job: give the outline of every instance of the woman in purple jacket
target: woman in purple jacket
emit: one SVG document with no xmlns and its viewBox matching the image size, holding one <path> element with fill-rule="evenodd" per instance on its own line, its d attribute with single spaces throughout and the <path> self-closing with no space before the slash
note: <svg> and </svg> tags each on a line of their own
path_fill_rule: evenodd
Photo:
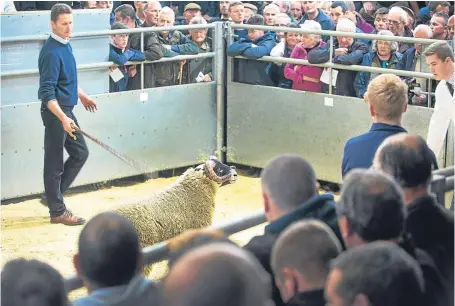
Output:
<svg viewBox="0 0 455 306">
<path fill-rule="evenodd" d="M 322 84 L 320 80 L 323 70 L 323 68 L 313 66 L 301 65 L 287 64 L 284 71 L 284 74 L 286 78 L 293 81 L 292 89 L 313 92 L 322 92 Z M 290 58 L 307 60 L 308 52 L 315 48 L 322 47 L 326 44 L 319 35 L 309 34 L 303 34 L 301 43 L 296 46 L 291 54 Z M 307 20 L 301 27 L 302 29 L 309 30 L 321 30 L 321 25 L 314 21 Z"/>
</svg>

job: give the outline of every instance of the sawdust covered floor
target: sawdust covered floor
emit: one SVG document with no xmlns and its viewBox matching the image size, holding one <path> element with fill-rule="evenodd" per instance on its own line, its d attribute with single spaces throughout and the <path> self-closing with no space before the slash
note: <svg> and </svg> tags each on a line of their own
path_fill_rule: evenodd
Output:
<svg viewBox="0 0 455 306">
<path fill-rule="evenodd" d="M 60 225 L 53 225 L 49 223 L 48 209 L 39 203 L 38 198 L 18 203 L 1 206 L 1 268 L 10 259 L 22 257 L 30 259 L 36 259 L 48 263 L 57 269 L 65 277 L 72 275 L 75 271 L 72 262 L 72 258 L 77 249 L 77 239 L 83 226 L 71 227 Z M 135 198 L 147 196 L 164 188 L 177 179 L 173 178 L 150 180 L 146 182 L 127 186 L 117 186 L 90 192 L 71 195 L 66 197 L 67 206 L 77 215 L 89 219 L 98 213 L 108 210 L 117 205 Z M 262 207 L 259 178 L 240 176 L 236 184 L 223 187 L 219 189 L 216 200 L 216 209 L 213 224 L 220 224 L 256 211 Z M 239 244 L 245 244 L 252 236 L 262 233 L 264 224 L 230 237 Z M 77 290 L 71 294 L 70 298 L 86 295 L 84 290 Z"/>
</svg>

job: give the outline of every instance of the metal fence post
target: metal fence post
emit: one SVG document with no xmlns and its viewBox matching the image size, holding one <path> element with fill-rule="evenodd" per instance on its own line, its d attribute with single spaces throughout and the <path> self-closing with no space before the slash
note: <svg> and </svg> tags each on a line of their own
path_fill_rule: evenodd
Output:
<svg viewBox="0 0 455 306">
<path fill-rule="evenodd" d="M 433 175 L 433 178 L 431 184 L 431 193 L 433 193 L 436 197 L 437 201 L 441 206 L 445 207 L 445 201 L 446 183 L 446 179 L 444 176 L 435 174 L 437 175 Z"/>
<path fill-rule="evenodd" d="M 227 59 L 227 79 L 226 81 L 228 85 L 231 82 L 233 82 L 233 76 L 234 68 L 233 66 L 234 60 L 232 57 L 228 56 Z M 228 23 L 227 31 L 226 36 L 226 40 L 227 48 L 233 41 L 233 30 L 231 26 L 232 23 Z"/>
<path fill-rule="evenodd" d="M 145 89 L 144 88 L 144 64 L 142 61 L 141 66 L 141 90 Z M 141 32 L 141 52 L 144 53 L 144 32 Z"/>
<path fill-rule="evenodd" d="M 225 59 L 225 50 L 223 30 L 223 22 L 215 22 L 215 45 L 214 49 L 215 53 L 215 61 L 214 59 L 215 67 L 216 95 L 217 115 L 217 124 L 216 139 L 217 143 L 216 148 L 217 156 L 221 161 L 226 162 L 225 159 L 225 129 L 226 122 L 225 121 L 225 96 L 224 92 L 225 86 L 224 73 L 225 69 L 224 65 Z"/>
<path fill-rule="evenodd" d="M 334 44 L 333 40 L 333 36 L 330 36 L 330 49 L 329 62 L 332 63 L 333 61 L 333 44 Z M 329 93 L 331 96 L 332 92 L 332 67 L 330 67 L 329 70 Z"/>
</svg>

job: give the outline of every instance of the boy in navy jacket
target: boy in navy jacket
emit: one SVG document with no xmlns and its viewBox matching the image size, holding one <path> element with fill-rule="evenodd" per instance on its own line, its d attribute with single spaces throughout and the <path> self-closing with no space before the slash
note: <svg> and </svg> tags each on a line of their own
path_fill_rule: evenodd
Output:
<svg viewBox="0 0 455 306">
<path fill-rule="evenodd" d="M 274 86 L 274 85 L 267 72 L 268 63 L 255 60 L 264 56 L 268 56 L 276 44 L 275 35 L 271 32 L 264 33 L 264 30 L 248 30 L 248 36 L 242 38 L 228 46 L 227 52 L 228 56 L 243 56 L 249 59 L 243 59 L 239 60 L 237 68 L 235 72 L 235 81 L 249 84 L 269 86 Z M 248 19 L 247 24 L 256 25 L 264 25 L 264 18 L 259 15 L 254 15 Z"/>
<path fill-rule="evenodd" d="M 115 82 L 112 76 L 110 77 L 109 92 L 118 92 L 125 91 L 127 87 L 129 75 L 128 72 L 128 68 L 125 64 L 129 61 L 145 61 L 145 57 L 143 53 L 137 50 L 127 48 L 129 34 L 118 34 L 116 35 L 111 35 L 112 42 L 110 44 L 109 61 L 112 61 L 116 64 L 120 66 L 116 68 L 111 66 L 111 72 L 118 68 L 123 75 L 123 78 Z M 120 23 L 114 23 L 111 28 L 113 30 L 124 29 L 128 29 L 127 25 Z"/>
</svg>

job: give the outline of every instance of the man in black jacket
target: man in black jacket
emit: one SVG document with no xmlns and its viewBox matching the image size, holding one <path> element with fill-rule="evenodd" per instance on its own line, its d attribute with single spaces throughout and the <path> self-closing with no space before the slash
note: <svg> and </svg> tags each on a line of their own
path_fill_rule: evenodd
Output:
<svg viewBox="0 0 455 306">
<path fill-rule="evenodd" d="M 250 251 L 256 256 L 267 271 L 272 274 L 270 263 L 271 250 L 279 234 L 295 221 L 311 218 L 319 220 L 325 223 L 334 231 L 341 243 L 342 239 L 338 227 L 333 194 L 318 195 L 316 176 L 313 169 L 309 163 L 300 156 L 292 154 L 285 154 L 276 157 L 267 164 L 261 174 L 262 190 L 265 211 L 267 219 L 270 223 L 265 228 L 264 234 L 256 237 L 252 238 L 245 248 Z M 279 292 L 274 283 L 273 288 L 273 298 L 277 306 L 283 305 Z"/>
<path fill-rule="evenodd" d="M 362 62 L 364 54 L 368 53 L 368 46 L 356 39 L 348 37 L 337 37 L 337 39 L 334 43 L 333 58 L 332 62 L 335 64 L 348 65 L 358 65 Z M 354 82 L 357 72 L 348 70 L 339 70 L 336 80 L 336 95 L 355 97 Z M 324 46 L 313 50 L 308 53 L 308 61 L 312 64 L 319 64 L 328 62 L 330 58 L 330 43 Z M 356 27 L 354 23 L 345 17 L 343 17 L 337 22 L 336 31 L 354 33 L 356 32 Z"/>
<path fill-rule="evenodd" d="M 392 242 L 378 241 L 361 247 L 349 249 L 336 258 L 331 264 L 331 270 L 325 288 L 325 294 L 328 305 L 338 306 L 342 305 L 371 306 L 430 306 L 423 301 L 424 291 L 424 281 L 421 270 L 417 262 L 401 248 Z"/>
<path fill-rule="evenodd" d="M 416 246 L 424 250 L 431 256 L 441 272 L 447 279 L 452 289 L 454 285 L 454 214 L 437 203 L 436 199 L 430 194 L 429 190 L 432 177 L 432 166 L 433 154 L 423 138 L 417 135 L 405 134 L 397 134 L 385 140 L 376 153 L 373 166 L 377 169 L 392 175 L 404 190 L 404 199 L 408 214 L 406 221 L 406 229 L 412 236 Z"/>
<path fill-rule="evenodd" d="M 392 177 L 382 172 L 371 169 L 355 169 L 349 173 L 344 181 L 339 202 L 336 207 L 337 211 L 339 227 L 347 248 L 359 247 L 366 244 L 377 241 L 388 241 L 397 243 L 401 247 L 418 262 L 421 268 L 425 282 L 425 296 L 423 305 L 441 306 L 450 305 L 448 284 L 441 275 L 432 258 L 424 251 L 415 247 L 411 237 L 405 230 L 406 212 L 403 196 L 403 191 Z"/>
</svg>

